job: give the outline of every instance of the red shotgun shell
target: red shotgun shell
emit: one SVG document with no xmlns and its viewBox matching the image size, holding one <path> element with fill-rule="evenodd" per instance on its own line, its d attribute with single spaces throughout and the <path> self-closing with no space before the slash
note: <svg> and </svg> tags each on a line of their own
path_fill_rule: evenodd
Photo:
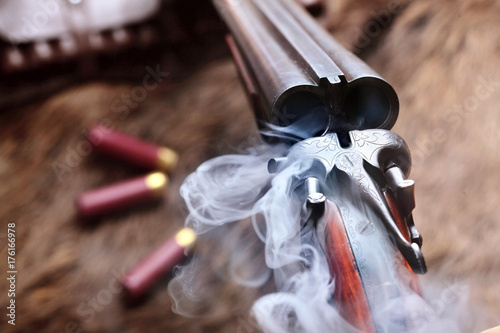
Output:
<svg viewBox="0 0 500 333">
<path fill-rule="evenodd" d="M 196 239 L 196 235 L 193 229 L 189 228 L 183 228 L 174 237 L 167 240 L 156 249 L 146 258 L 134 267 L 126 274 L 122 280 L 122 284 L 127 296 L 132 300 L 136 300 L 144 296 L 159 278 L 171 270 L 185 258 L 185 249 L 193 244 Z"/>
<path fill-rule="evenodd" d="M 168 182 L 167 176 L 160 172 L 155 172 L 147 175 L 119 182 L 106 186 L 86 191 L 80 194 L 75 201 L 78 215 L 85 218 L 99 216 L 127 208 L 132 205 L 146 202 L 162 196 Z"/>
<path fill-rule="evenodd" d="M 157 170 L 172 171 L 178 163 L 178 156 L 176 152 L 168 148 L 151 144 L 125 134 L 112 130 L 100 125 L 90 127 L 88 139 L 96 150 L 102 153 L 122 160 L 142 168 L 150 170 Z"/>
</svg>

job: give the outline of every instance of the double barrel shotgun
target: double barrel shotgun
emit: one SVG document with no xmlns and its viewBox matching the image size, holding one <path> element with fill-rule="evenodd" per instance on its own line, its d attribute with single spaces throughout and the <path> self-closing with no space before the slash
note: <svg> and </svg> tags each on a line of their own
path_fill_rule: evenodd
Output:
<svg viewBox="0 0 500 333">
<path fill-rule="evenodd" d="M 299 180 L 308 212 L 301 222 L 301 240 L 303 245 L 320 244 L 320 251 L 326 256 L 335 286 L 334 301 L 341 315 L 353 326 L 364 332 L 377 332 L 379 326 L 373 316 L 374 308 L 397 297 L 402 282 L 415 293 L 421 294 L 418 275 L 426 273 L 426 265 L 421 251 L 422 239 L 413 222 L 412 211 L 415 207 L 414 192 L 414 181 L 408 179 L 411 163 L 410 153 L 403 139 L 390 130 L 398 117 L 399 105 L 395 90 L 369 66 L 341 45 L 299 4 L 291 0 L 214 0 L 214 5 L 229 31 L 226 39 L 238 69 L 264 140 L 272 144 L 277 141 L 289 145 L 287 154 L 270 160 L 268 166 L 269 173 L 276 173 L 298 160 L 306 158 L 312 160 L 311 169 L 304 178 Z M 311 254 L 305 248 L 300 254 L 305 257 Z M 377 287 L 390 285 L 382 293 Z"/>
</svg>

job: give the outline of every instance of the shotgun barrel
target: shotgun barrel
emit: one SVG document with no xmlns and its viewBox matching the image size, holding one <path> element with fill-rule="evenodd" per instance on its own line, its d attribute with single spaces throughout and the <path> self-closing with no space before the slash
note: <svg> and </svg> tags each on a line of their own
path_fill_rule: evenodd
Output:
<svg viewBox="0 0 500 333">
<path fill-rule="evenodd" d="M 397 96 L 393 88 L 365 63 L 341 45 L 298 4 L 291 0 L 214 0 L 214 4 L 230 31 L 228 43 L 235 59 L 261 129 L 265 123 L 282 127 L 293 125 L 298 126 L 300 131 L 304 133 L 303 138 L 320 135 L 330 132 L 370 129 L 390 129 L 394 124 L 398 114 L 399 104 Z"/>
</svg>

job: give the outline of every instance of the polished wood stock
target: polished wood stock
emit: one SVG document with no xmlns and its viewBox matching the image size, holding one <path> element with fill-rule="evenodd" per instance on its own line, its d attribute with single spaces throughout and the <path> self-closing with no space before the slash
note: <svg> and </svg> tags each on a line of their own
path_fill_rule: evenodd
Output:
<svg viewBox="0 0 500 333">
<path fill-rule="evenodd" d="M 369 306 L 364 291 L 360 275 L 357 269 L 345 228 L 341 216 L 335 203 L 327 199 L 325 213 L 327 225 L 326 248 L 331 275 L 335 282 L 335 290 L 334 295 L 342 316 L 352 325 L 364 332 L 374 333 L 375 329 L 371 318 Z"/>
</svg>

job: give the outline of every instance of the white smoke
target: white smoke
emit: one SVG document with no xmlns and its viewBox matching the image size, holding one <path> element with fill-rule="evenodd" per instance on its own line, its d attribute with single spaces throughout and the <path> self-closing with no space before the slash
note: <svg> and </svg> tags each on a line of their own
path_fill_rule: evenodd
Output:
<svg viewBox="0 0 500 333">
<path fill-rule="evenodd" d="M 305 247 L 301 244 L 300 227 L 301 216 L 305 211 L 305 200 L 296 189 L 299 180 L 304 178 L 311 165 L 311 160 L 306 159 L 293 163 L 273 176 L 268 173 L 267 166 L 269 159 L 282 156 L 286 153 L 286 147 L 261 145 L 250 150 L 245 154 L 220 156 L 206 162 L 187 178 L 180 189 L 189 211 L 185 224 L 193 228 L 200 237 L 214 237 L 220 246 L 228 246 L 231 250 L 228 277 L 245 286 L 257 288 L 267 282 L 272 274 L 276 287 L 275 292 L 263 296 L 254 303 L 252 313 L 263 332 L 359 332 L 340 315 L 333 299 L 335 277 L 331 277 L 327 261 L 319 243 L 305 246 L 313 254 L 306 270 L 301 252 Z M 408 287 L 404 278 L 398 279 L 393 263 L 401 261 L 401 257 L 396 251 L 385 234 L 376 235 L 388 248 L 391 258 L 370 257 L 370 252 L 364 258 L 370 261 L 363 268 L 382 272 L 380 276 L 367 281 L 371 284 L 366 293 L 372 304 L 371 309 L 377 332 L 461 332 L 458 317 L 463 312 L 467 295 L 465 289 L 461 289 L 453 303 L 438 309 L 432 305 L 433 294 L 426 301 Z M 212 253 L 198 253 L 189 263 L 178 271 L 169 286 L 169 292 L 174 302 L 174 311 L 186 316 L 197 316 L 204 311 L 199 305 L 201 300 L 216 298 L 208 286 L 203 286 L 197 276 L 207 273 Z M 333 189 L 330 195 L 338 205 L 353 205 L 350 217 L 340 210 L 344 219 L 356 223 L 356 216 L 374 218 L 355 191 L 344 186 L 335 178 L 328 184 L 322 184 Z M 251 218 L 256 233 L 263 242 L 264 255 L 253 260 L 249 253 L 257 251 L 255 242 L 239 242 L 232 237 L 225 237 L 229 226 L 238 223 L 248 223 Z M 260 269 L 255 269 L 256 265 L 247 265 L 250 259 L 261 263 Z M 215 267 L 211 274 L 222 274 Z"/>
</svg>

